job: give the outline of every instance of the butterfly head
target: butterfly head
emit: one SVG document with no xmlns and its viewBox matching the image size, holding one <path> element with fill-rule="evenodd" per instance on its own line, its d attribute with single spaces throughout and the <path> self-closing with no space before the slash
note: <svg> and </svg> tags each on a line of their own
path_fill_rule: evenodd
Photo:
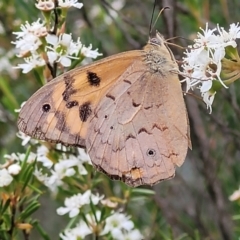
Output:
<svg viewBox="0 0 240 240">
<path fill-rule="evenodd" d="M 157 31 L 155 36 L 150 38 L 148 42 L 149 44 L 159 46 L 164 45 L 165 40 L 163 36 Z"/>
</svg>

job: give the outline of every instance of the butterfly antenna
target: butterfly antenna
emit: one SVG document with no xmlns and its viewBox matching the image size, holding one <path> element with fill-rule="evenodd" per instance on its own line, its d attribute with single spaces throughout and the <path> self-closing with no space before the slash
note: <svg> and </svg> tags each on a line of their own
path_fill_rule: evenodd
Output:
<svg viewBox="0 0 240 240">
<path fill-rule="evenodd" d="M 167 40 L 164 42 L 168 45 L 174 46 L 184 50 L 188 48 L 187 47 L 183 47 L 177 44 L 175 44 L 167 41 L 174 39 L 175 38 L 172 38 Z"/>
<path fill-rule="evenodd" d="M 191 42 L 192 45 L 194 41 L 186 38 L 185 37 L 177 36 L 176 36 L 171 38 L 166 39 L 166 41 L 170 41 L 178 38 L 185 40 L 189 42 Z"/>
<path fill-rule="evenodd" d="M 152 32 L 153 27 L 152 26 L 153 18 L 156 6 L 156 0 L 154 2 L 154 4 L 152 12 L 150 24 L 149 31 L 149 37 Z"/>
<path fill-rule="evenodd" d="M 162 8 L 158 14 L 157 18 L 156 19 L 152 25 L 153 19 L 153 17 L 156 6 L 156 0 L 155 0 L 153 10 L 150 24 L 149 35 L 153 32 L 152 31 L 156 24 L 160 16 L 164 10 L 169 9 L 171 8 L 167 7 Z"/>
</svg>

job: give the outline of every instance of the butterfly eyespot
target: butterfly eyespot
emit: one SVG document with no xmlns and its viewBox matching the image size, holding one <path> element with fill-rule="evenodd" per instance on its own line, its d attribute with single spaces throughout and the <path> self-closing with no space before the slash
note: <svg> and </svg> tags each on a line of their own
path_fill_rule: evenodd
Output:
<svg viewBox="0 0 240 240">
<path fill-rule="evenodd" d="M 154 157 L 156 155 L 156 151 L 153 149 L 148 149 L 147 152 L 147 156 L 152 157 Z"/>
<path fill-rule="evenodd" d="M 45 112 L 48 112 L 51 108 L 50 104 L 45 104 L 42 106 L 42 110 Z"/>
</svg>

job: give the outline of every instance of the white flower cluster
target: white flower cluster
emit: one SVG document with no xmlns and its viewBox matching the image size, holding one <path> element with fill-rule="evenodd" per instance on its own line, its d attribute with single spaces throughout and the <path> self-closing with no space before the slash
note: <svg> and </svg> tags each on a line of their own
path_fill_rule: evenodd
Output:
<svg viewBox="0 0 240 240">
<path fill-rule="evenodd" d="M 16 40 L 11 43 L 15 44 L 18 54 L 17 56 L 24 59 L 25 63 L 19 64 L 14 68 L 21 69 L 23 73 L 29 73 L 32 69 L 45 66 L 48 62 L 51 66 L 54 63 L 58 63 L 65 67 L 70 67 L 72 59 L 79 59 L 81 55 L 91 58 L 95 58 L 101 55 L 98 51 L 98 49 L 92 51 L 92 44 L 88 47 L 84 46 L 81 42 L 79 37 L 76 42 L 74 42 L 71 34 L 63 33 L 56 35 L 48 33 L 48 30 L 45 23 L 39 19 L 35 22 L 31 23 L 27 22 L 21 25 L 21 31 L 12 33 L 16 35 Z M 53 0 L 40 0 L 36 3 L 36 7 L 43 11 L 50 11 L 55 8 L 55 4 Z M 64 9 L 68 9 L 70 7 L 75 7 L 80 8 L 84 5 L 82 3 L 78 3 L 77 0 L 62 0 L 58 2 L 58 8 Z"/>
<path fill-rule="evenodd" d="M 21 169 L 22 168 L 18 165 L 11 165 L 11 167 L 6 168 L 2 168 L 2 166 L 0 166 L 0 187 L 4 187 L 10 185 L 13 180 L 12 174 L 13 175 L 17 175 L 18 173 Z"/>
<path fill-rule="evenodd" d="M 80 208 L 85 205 L 89 205 L 91 201 L 93 205 L 97 205 L 98 204 L 100 200 L 102 200 L 104 196 L 101 196 L 92 194 L 90 190 L 88 190 L 83 194 L 80 193 L 69 198 L 66 198 L 64 203 L 65 205 L 65 207 L 61 207 L 57 209 L 57 213 L 60 215 L 65 215 L 63 214 L 69 213 L 69 217 L 72 218 L 78 215 L 80 211 Z"/>
<path fill-rule="evenodd" d="M 12 155 L 4 155 L 4 157 L 7 161 L 3 164 L 0 165 L 0 187 L 5 187 L 9 185 L 10 185 L 14 178 L 13 177 L 14 175 L 18 175 L 20 173 L 21 169 L 21 164 L 25 159 L 26 154 L 15 153 L 10 154 Z M 30 154 L 27 162 L 33 162 L 35 159 L 35 154 L 31 153 Z"/>
<path fill-rule="evenodd" d="M 87 223 L 81 219 L 76 225 L 76 227 L 70 229 L 66 229 L 60 236 L 62 240 L 70 240 L 85 239 L 86 236 L 92 234 L 96 234 L 96 229 L 98 235 L 103 236 L 110 235 L 111 239 L 118 240 L 139 240 L 143 239 L 143 237 L 139 230 L 134 228 L 134 223 L 130 219 L 130 217 L 122 213 L 118 212 L 112 211 L 110 216 L 106 218 L 104 222 L 104 226 L 102 226 L 102 229 L 98 227 L 101 222 L 101 211 L 96 211 L 94 215 L 92 214 L 86 214 L 85 217 Z"/>
<path fill-rule="evenodd" d="M 195 39 L 195 43 L 189 47 L 189 48 L 185 53 L 186 57 L 183 57 L 184 64 L 182 66 L 184 71 L 180 73 L 184 78 L 183 81 L 185 81 L 187 86 L 186 88 L 186 92 L 190 89 L 199 88 L 204 101 L 211 112 L 212 108 L 211 108 L 216 92 L 215 90 L 212 90 L 213 81 L 217 81 L 226 87 L 225 83 L 221 80 L 222 61 L 225 56 L 227 47 L 237 48 L 236 39 L 240 38 L 240 27 L 238 23 L 236 24 L 231 24 L 228 32 L 223 29 L 224 28 L 218 26 L 212 30 L 208 29 L 208 24 L 206 24 L 206 30 L 200 28 L 203 32 L 197 34 L 197 39 Z"/>
<path fill-rule="evenodd" d="M 39 10 L 46 11 L 50 11 L 54 9 L 55 8 L 55 4 L 53 0 L 38 0 L 36 4 L 35 5 Z M 58 0 L 58 7 L 62 9 L 67 8 L 74 7 L 79 9 L 82 8 L 83 4 L 82 3 L 78 3 L 78 0 Z"/>
<path fill-rule="evenodd" d="M 83 159 L 80 154 L 78 157 L 77 157 L 73 155 L 68 155 L 62 154 L 60 159 L 59 159 L 57 163 L 53 164 L 53 163 L 48 157 L 48 148 L 47 148 L 43 145 L 38 148 L 37 153 L 37 160 L 42 163 L 45 168 L 47 168 L 47 170 L 48 174 L 42 172 L 46 172 L 44 168 L 39 168 L 41 169 L 36 168 L 34 174 L 38 179 L 40 181 L 46 186 L 54 193 L 58 192 L 58 187 L 63 186 L 64 184 L 63 180 L 65 177 L 69 177 L 73 176 L 77 173 L 76 172 L 75 168 L 77 168 L 80 175 L 84 175 L 88 174 L 83 164 L 85 161 L 89 161 L 89 159 Z"/>
<path fill-rule="evenodd" d="M 86 175 L 87 172 L 83 164 L 86 162 L 90 164 L 90 159 L 83 149 L 79 149 L 79 155 L 77 156 L 70 154 L 67 155 L 63 153 L 57 163 L 54 164 L 50 158 L 49 160 L 49 150 L 46 146 L 42 145 L 37 148 L 36 158 L 38 162 L 41 162 L 43 167 L 35 169 L 34 174 L 40 182 L 41 182 L 50 189 L 53 193 L 57 193 L 59 187 L 64 185 L 63 179 L 66 177 L 70 177 L 75 175 L 77 170 L 79 175 Z"/>
<path fill-rule="evenodd" d="M 77 157 L 75 155 L 63 153 L 60 158 L 58 162 L 54 164 L 52 160 L 49 157 L 49 150 L 45 145 L 36 146 L 38 147 L 36 153 L 30 152 L 29 157 L 28 155 L 27 163 L 31 163 L 37 160 L 37 163 L 41 163 L 41 167 L 36 166 L 34 172 L 35 177 L 46 186 L 54 193 L 58 192 L 58 187 L 64 185 L 63 179 L 66 177 L 72 177 L 76 172 L 76 168 L 79 175 L 86 175 L 87 173 L 83 163 L 88 162 L 86 163 L 91 164 L 90 159 L 83 149 L 79 149 L 79 153 Z M 13 153 L 10 155 L 6 155 L 3 157 L 7 160 L 5 164 L 0 165 L 0 187 L 8 186 L 13 180 L 12 175 L 16 175 L 20 173 L 21 169 L 21 165 L 27 155 L 19 153 Z M 22 133 L 17 134 L 22 140 L 22 144 L 27 144 L 31 140 L 36 145 L 37 141 L 30 138 L 26 135 Z M 55 147 L 60 148 L 60 144 Z M 60 150 L 64 150 L 62 145 Z"/>
</svg>

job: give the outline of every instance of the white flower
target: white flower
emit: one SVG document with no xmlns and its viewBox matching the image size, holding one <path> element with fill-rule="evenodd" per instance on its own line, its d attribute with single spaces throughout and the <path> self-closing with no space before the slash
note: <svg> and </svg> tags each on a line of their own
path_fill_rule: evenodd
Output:
<svg viewBox="0 0 240 240">
<path fill-rule="evenodd" d="M 59 162 L 54 165 L 52 171 L 51 169 L 51 174 L 45 181 L 45 185 L 51 189 L 54 192 L 58 189 L 56 188 L 63 185 L 63 183 L 62 179 L 65 177 L 69 177 L 74 175 L 75 174 L 75 170 L 71 167 L 73 166 L 71 161 L 66 161 L 60 160 Z"/>
<path fill-rule="evenodd" d="M 101 204 L 110 208 L 116 208 L 118 204 L 117 202 L 110 201 L 112 200 L 108 198 L 107 199 L 103 199 L 101 200 Z"/>
<path fill-rule="evenodd" d="M 48 179 L 48 178 L 47 174 L 43 174 L 42 171 L 42 169 L 40 169 L 40 170 L 36 168 L 33 173 L 36 178 L 41 182 L 42 182 L 46 185 L 47 185 Z"/>
<path fill-rule="evenodd" d="M 46 63 L 44 59 L 39 55 L 33 52 L 31 56 L 26 58 L 24 58 L 25 63 L 21 64 L 19 64 L 15 67 L 12 68 L 18 69 L 22 69 L 23 74 L 24 73 L 27 73 L 31 71 L 32 69 L 46 65 Z"/>
<path fill-rule="evenodd" d="M 8 167 L 7 171 L 8 169 L 9 174 L 14 175 L 18 175 L 21 170 L 21 166 L 18 164 L 12 164 Z"/>
<path fill-rule="evenodd" d="M 230 23 L 229 36 L 230 34 L 230 39 L 236 39 L 240 38 L 240 28 L 239 23 L 235 24 L 236 23 L 232 23 L 231 25 Z"/>
<path fill-rule="evenodd" d="M 26 154 L 17 153 L 17 154 L 15 153 L 11 153 L 13 154 L 8 155 L 10 154 L 6 154 L 5 153 L 4 158 L 9 160 L 13 162 L 13 161 L 22 162 L 25 160 L 26 156 Z M 35 161 L 36 159 L 36 154 L 32 152 L 30 152 L 27 160 L 27 163 L 31 163 Z"/>
<path fill-rule="evenodd" d="M 85 57 L 94 58 L 94 59 L 97 58 L 97 57 L 102 55 L 102 54 L 98 52 L 98 49 L 92 50 L 92 45 L 91 43 L 89 47 L 83 46 L 81 50 L 81 55 L 82 53 Z"/>
<path fill-rule="evenodd" d="M 238 47 L 237 46 L 237 44 L 235 40 L 238 38 L 240 38 L 240 27 L 237 25 L 240 23 L 234 24 L 234 23 L 230 25 L 229 33 L 223 27 L 219 27 L 219 24 L 218 27 L 218 31 L 221 37 L 222 43 L 222 44 L 224 47 L 231 46 L 234 48 Z"/>
<path fill-rule="evenodd" d="M 83 148 L 78 148 L 79 157 L 79 161 L 80 160 L 84 163 L 85 162 L 89 164 L 93 164 L 91 162 L 91 160 L 89 156 Z"/>
<path fill-rule="evenodd" d="M 38 3 L 35 3 L 36 8 L 40 9 L 38 10 L 46 11 L 50 11 L 54 9 L 55 7 L 54 1 L 52 0 L 38 0 Z"/>
<path fill-rule="evenodd" d="M 77 42 L 73 42 L 71 34 L 67 34 L 65 33 L 63 34 L 62 34 L 58 37 L 55 35 L 48 34 L 46 37 L 46 40 L 48 44 L 53 45 L 51 46 L 47 46 L 48 52 L 47 50 L 47 55 L 50 63 L 53 64 L 54 62 L 58 62 L 64 66 L 65 67 L 69 67 L 71 64 L 71 59 L 78 59 L 77 55 L 82 47 L 82 45 L 79 38 L 78 38 Z"/>
<path fill-rule="evenodd" d="M 232 195 L 229 196 L 229 200 L 231 201 L 235 201 L 240 200 L 240 187 L 238 190 L 234 191 Z"/>
<path fill-rule="evenodd" d="M 73 167 L 77 165 L 76 164 L 75 159 L 71 159 L 67 160 L 59 160 L 59 162 L 54 165 L 54 171 L 62 178 L 66 176 L 73 176 L 75 173 L 75 171 Z"/>
<path fill-rule="evenodd" d="M 38 162 L 42 162 L 43 166 L 49 168 L 51 168 L 53 165 L 53 161 L 52 163 L 51 159 L 48 158 L 49 150 L 46 146 L 42 145 L 38 147 L 37 150 L 37 160 Z"/>
<path fill-rule="evenodd" d="M 15 135 L 18 135 L 16 136 L 20 138 L 24 141 L 22 141 L 22 146 L 25 146 L 29 141 L 30 143 L 31 137 L 22 132 L 19 132 Z"/>
<path fill-rule="evenodd" d="M 123 231 L 129 231 L 133 229 L 134 225 L 133 223 L 128 216 L 124 215 L 123 213 L 113 212 L 114 213 L 110 216 L 106 218 L 106 223 L 105 227 L 103 231 L 103 234 L 106 234 L 110 232 L 111 234 L 114 238 L 118 236 Z"/>
<path fill-rule="evenodd" d="M 7 170 L 8 169 L 3 168 L 5 169 L 0 169 L 0 187 L 8 186 L 11 182 L 12 182 L 13 178 L 11 175 Z"/>
<path fill-rule="evenodd" d="M 90 204 L 90 200 L 95 206 L 103 197 L 104 196 L 99 197 L 99 195 L 96 195 L 92 194 L 90 190 L 87 190 L 84 194 L 80 194 L 80 193 L 69 198 L 66 198 L 64 202 L 65 207 L 61 207 L 57 209 L 57 213 L 60 215 L 65 215 L 63 214 L 69 213 L 69 217 L 72 218 L 78 215 L 80 211 L 80 208 L 85 205 Z"/>
<path fill-rule="evenodd" d="M 197 35 L 197 39 L 193 40 L 195 41 L 195 45 L 194 43 L 193 48 L 197 49 L 199 52 L 203 50 L 205 47 L 209 47 L 216 46 L 216 45 L 218 42 L 219 37 L 214 34 L 214 33 L 216 30 L 216 28 L 212 29 L 208 29 L 208 23 L 206 23 L 206 28 L 205 30 L 201 28 L 200 29 L 203 33 L 198 32 Z"/>
<path fill-rule="evenodd" d="M 55 147 L 56 150 L 59 150 L 63 152 L 67 152 L 67 147 L 61 144 L 62 143 L 57 143 Z"/>
<path fill-rule="evenodd" d="M 116 236 L 115 235 L 115 240 L 142 240 L 144 239 L 142 234 L 138 231 L 140 230 L 134 229 L 133 230 L 126 232 L 124 232 Z"/>
<path fill-rule="evenodd" d="M 42 44 L 42 43 L 38 37 L 32 34 L 29 34 L 25 36 L 25 37 L 18 40 L 14 42 L 11 43 L 14 44 L 15 44 L 17 49 L 18 49 L 19 54 L 18 52 L 17 56 L 19 57 L 23 57 L 29 53 L 30 52 L 35 52 Z"/>
<path fill-rule="evenodd" d="M 20 108 L 21 109 L 15 109 L 14 111 L 18 113 L 19 113 L 24 105 L 25 105 L 26 101 L 25 101 L 21 103 Z"/>
<path fill-rule="evenodd" d="M 20 50 L 20 55 L 18 56 L 24 56 L 25 53 L 35 51 L 43 44 L 39 38 L 47 35 L 47 30 L 43 23 L 41 23 L 41 19 L 39 19 L 31 24 L 30 23 L 26 21 L 25 26 L 23 23 L 20 28 L 21 28 L 22 31 L 20 32 L 14 32 L 12 33 L 18 36 L 16 36 L 17 40 L 11 44 L 15 44 L 18 49 Z"/>
<path fill-rule="evenodd" d="M 90 198 L 92 203 L 94 204 L 92 205 L 97 205 L 99 202 L 100 201 L 104 198 L 104 195 L 100 196 L 98 192 L 96 195 L 92 194 L 91 194 Z"/>
<path fill-rule="evenodd" d="M 204 92 L 201 94 L 203 98 L 203 100 L 206 104 L 207 106 L 207 110 L 209 107 L 209 113 L 213 112 L 212 111 L 212 103 L 213 103 L 216 92 L 213 93 L 209 91 L 205 92 Z"/>
<path fill-rule="evenodd" d="M 226 89 L 227 87 L 221 78 L 222 65 L 222 61 L 225 56 L 225 48 L 229 46 L 236 47 L 237 45 L 235 40 L 240 37 L 240 27 L 236 24 L 231 24 L 230 26 L 229 33 L 219 26 L 211 30 L 208 29 L 208 24 L 206 24 L 206 30 L 201 29 L 203 33 L 198 33 L 197 38 L 192 46 L 189 46 L 189 48 L 185 53 L 185 57 L 183 58 L 184 64 L 182 65 L 183 69 L 182 75 L 185 77 L 183 81 L 187 82 L 186 83 L 186 91 L 196 88 L 199 89 L 204 101 L 211 112 L 212 108 L 212 105 L 216 92 L 212 90 L 213 81 L 219 81 Z"/>
<path fill-rule="evenodd" d="M 79 174 L 83 175 L 87 175 L 87 171 L 83 165 L 83 161 L 84 162 L 80 157 L 73 156 L 75 155 L 69 155 L 67 158 L 67 156 L 65 157 L 63 156 L 65 155 L 61 156 L 65 158 L 61 159 L 65 161 L 66 161 L 69 167 L 71 164 L 71 168 L 72 167 L 76 166 L 78 169 Z"/>
<path fill-rule="evenodd" d="M 20 32 L 13 32 L 14 35 L 18 35 L 16 37 L 17 39 L 26 37 L 29 33 L 30 33 L 36 36 L 39 36 L 39 33 L 45 32 L 46 34 L 47 30 L 45 26 L 43 25 L 46 25 L 42 22 L 41 24 L 41 20 L 40 18 L 35 22 L 34 22 L 31 24 L 30 25 L 28 21 L 25 22 L 25 26 L 23 23 L 20 27 L 22 31 Z"/>
<path fill-rule="evenodd" d="M 72 155 L 68 158 L 63 160 L 61 159 L 60 158 L 59 162 L 54 165 L 54 170 L 50 171 L 52 172 L 52 176 L 55 176 L 56 179 L 62 179 L 67 176 L 68 177 L 73 176 L 75 173 L 75 171 L 73 167 L 78 167 L 78 170 L 80 174 L 87 174 L 87 172 L 81 163 L 75 156 Z"/>
<path fill-rule="evenodd" d="M 79 9 L 82 8 L 83 4 L 82 3 L 78 3 L 78 0 L 58 0 L 58 6 L 61 8 L 67 8 L 74 7 Z"/>
<path fill-rule="evenodd" d="M 76 227 L 71 229 L 66 229 L 62 234 L 61 232 L 60 236 L 62 240 L 74 240 L 83 239 L 88 235 L 92 233 L 91 229 L 88 226 L 85 222 L 81 220 L 80 222 L 76 224 Z"/>
<path fill-rule="evenodd" d="M 83 205 L 91 203 L 90 202 L 89 195 L 90 197 L 91 192 L 89 190 L 84 193 L 85 194 L 80 194 L 80 193 L 69 198 L 66 198 L 64 202 L 65 207 L 61 207 L 57 209 L 57 213 L 60 215 L 65 215 L 63 214 L 69 213 L 69 217 L 72 218 L 78 215 L 80 211 L 80 209 Z M 88 194 L 89 196 L 87 196 Z"/>
<path fill-rule="evenodd" d="M 49 169 L 51 169 L 50 174 L 49 176 L 44 175 L 43 176 L 41 172 L 36 171 L 35 174 L 40 181 L 44 182 L 44 183 L 52 192 L 56 192 L 59 186 L 61 186 L 65 183 L 62 180 L 66 177 L 70 177 L 76 174 L 76 172 L 75 168 L 77 168 L 80 175 L 85 175 L 88 173 L 82 163 L 81 159 L 78 158 L 80 157 L 76 157 L 73 155 L 68 155 L 64 153 L 62 155 L 58 162 L 54 164 L 48 156 L 49 154 L 49 150 L 46 146 L 42 145 L 37 149 L 37 160 L 38 162 L 42 162 L 43 166 Z M 58 148 L 60 147 L 59 145 Z"/>
<path fill-rule="evenodd" d="M 17 133 L 16 132 L 17 138 L 18 136 L 21 140 L 22 138 L 22 144 L 20 145 L 24 146 L 28 144 L 30 142 L 33 144 L 37 144 L 38 142 L 39 141 L 31 138 L 31 137 L 20 131 Z"/>
</svg>

